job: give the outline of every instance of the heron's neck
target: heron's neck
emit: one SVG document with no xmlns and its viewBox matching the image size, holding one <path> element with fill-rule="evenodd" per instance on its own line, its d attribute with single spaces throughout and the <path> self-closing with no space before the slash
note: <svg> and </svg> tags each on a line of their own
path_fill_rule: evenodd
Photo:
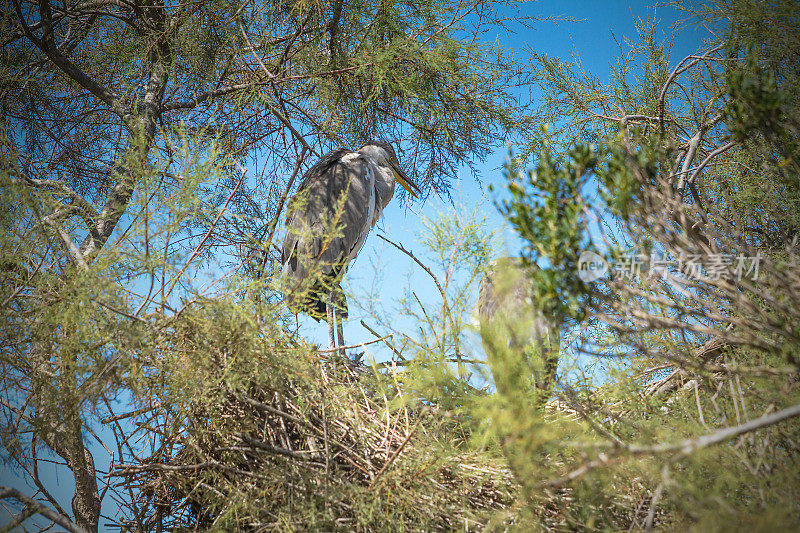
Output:
<svg viewBox="0 0 800 533">
<path fill-rule="evenodd" d="M 381 166 L 377 166 L 374 185 L 376 196 L 376 206 L 379 211 L 383 210 L 392 198 L 395 186 L 395 180 L 392 171 L 389 169 Z"/>
</svg>

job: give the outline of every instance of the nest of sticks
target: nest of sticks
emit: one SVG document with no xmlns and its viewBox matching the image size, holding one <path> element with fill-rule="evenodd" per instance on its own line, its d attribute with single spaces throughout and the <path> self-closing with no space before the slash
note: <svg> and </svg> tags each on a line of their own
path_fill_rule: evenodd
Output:
<svg viewBox="0 0 800 533">
<path fill-rule="evenodd" d="M 178 430 L 161 438 L 173 440 L 172 453 L 164 453 L 164 446 L 146 460 L 119 468 L 114 474 L 125 479 L 124 483 L 137 489 L 139 495 L 137 523 L 130 522 L 131 529 L 162 530 L 251 530 L 322 529 L 371 530 L 388 527 L 415 530 L 481 529 L 491 517 L 514 501 L 515 485 L 502 459 L 474 452 L 440 453 L 435 444 L 452 445 L 458 433 L 455 420 L 450 443 L 442 433 L 442 418 L 435 407 L 394 407 L 389 400 L 341 365 L 335 368 L 320 362 L 316 379 L 285 379 L 281 387 L 248 386 L 235 391 L 225 386 L 214 404 L 198 402 Z"/>
</svg>

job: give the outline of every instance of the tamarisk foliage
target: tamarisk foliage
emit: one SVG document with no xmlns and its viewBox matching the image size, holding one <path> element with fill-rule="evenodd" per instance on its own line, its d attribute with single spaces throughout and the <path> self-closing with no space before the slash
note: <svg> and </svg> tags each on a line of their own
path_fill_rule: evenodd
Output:
<svg viewBox="0 0 800 533">
<path fill-rule="evenodd" d="M 555 394 L 577 418 L 565 420 L 557 438 L 549 430 L 507 423 L 501 433 L 517 442 L 509 462 L 522 485 L 530 523 L 544 524 L 549 518 L 547 501 L 559 504 L 563 527 L 625 529 L 732 528 L 788 529 L 797 528 L 800 460 L 800 393 L 798 389 L 800 312 L 797 210 L 800 171 L 798 87 L 798 7 L 793 2 L 759 3 L 734 1 L 684 6 L 694 22 L 716 30 L 703 49 L 678 61 L 670 60 L 668 48 L 657 39 L 657 24 L 641 24 L 639 41 L 623 54 L 608 85 L 560 61 L 538 56 L 537 69 L 547 96 L 539 114 L 556 122 L 540 148 L 529 146 L 528 153 L 538 156 L 538 167 L 526 175 L 509 172 L 510 198 L 502 208 L 526 242 L 524 254 L 529 261 L 547 260 L 553 267 L 530 270 L 530 280 L 542 305 L 555 309 L 565 319 L 579 319 L 572 348 L 581 361 L 597 361 L 594 375 L 564 376 Z M 596 280 L 579 279 L 579 254 L 586 249 L 604 253 L 610 272 Z"/>
<path fill-rule="evenodd" d="M 400 147 L 409 171 L 426 190 L 445 194 L 457 167 L 481 159 L 496 142 L 528 130 L 524 107 L 510 92 L 521 83 L 519 62 L 478 37 L 504 25 L 529 26 L 532 20 L 501 15 L 496 4 L 481 2 L 220 2 L 6 0 L 1 18 L 0 153 L 0 369 L 4 456 L 28 484 L 0 494 L 25 508 L 13 519 L 21 523 L 33 512 L 35 525 L 94 531 L 105 524 L 134 530 L 212 523 L 213 509 L 239 509 L 221 500 L 215 508 L 188 496 L 216 489 L 204 469 L 184 463 L 161 471 L 202 474 L 187 491 L 162 481 L 158 491 L 131 473 L 157 470 L 141 463 L 177 461 L 178 445 L 184 457 L 198 457 L 186 437 L 220 426 L 210 399 L 228 399 L 248 367 L 258 385 L 260 372 L 275 372 L 274 383 L 292 366 L 259 367 L 256 345 L 274 346 L 288 360 L 305 356 L 307 348 L 286 334 L 285 312 L 271 282 L 275 267 L 275 232 L 286 203 L 308 163 L 333 147 L 356 146 L 377 137 Z M 47 482 L 54 467 L 75 486 L 72 499 Z M 280 526 L 278 507 L 252 520 Z M 245 321 L 241 327 L 218 321 L 215 309 Z M 208 508 L 192 521 L 180 514 L 194 505 Z M 220 324 L 230 325 L 230 339 L 215 336 Z M 185 504 L 171 507 L 168 494 L 181 494 Z M 213 363 L 223 370 L 213 376 L 202 370 Z M 310 494 L 286 480 L 291 494 Z M 304 455 L 288 441 L 279 446 Z M 229 475 L 233 471 L 210 467 L 214 473 Z M 234 311 L 239 304 L 256 318 Z M 254 446 L 231 440 L 225 446 Z M 291 508 L 295 499 L 279 499 Z"/>
<path fill-rule="evenodd" d="M 126 530 L 445 530 L 793 529 L 798 525 L 800 285 L 797 254 L 800 99 L 796 2 L 715 2 L 682 5 L 689 20 L 713 31 L 700 51 L 675 60 L 655 23 L 644 23 L 605 84 L 575 66 L 538 55 L 529 67 L 480 42 L 485 30 L 532 21 L 506 18 L 500 4 L 422 2 L 294 2 L 270 3 L 8 0 L 3 17 L 0 146 L 0 403 L 3 458 L 27 483 L 0 491 L 12 514 L 8 527 Z M 430 292 L 411 287 L 390 313 L 371 300 L 363 326 L 376 337 L 354 348 L 384 345 L 393 359 L 356 372 L 298 335 L 274 286 L 277 223 L 302 171 L 331 147 L 354 146 L 377 137 L 395 144 L 422 189 L 446 195 L 459 164 L 473 164 L 500 140 L 520 141 L 521 152 L 507 168 L 508 193 L 498 206 L 525 242 L 531 308 L 562 329 L 557 375 L 538 380 L 510 373 L 541 369 L 536 350 L 511 353 L 503 339 L 488 339 L 485 359 L 470 318 L 479 282 L 498 250 L 477 214 L 455 209 L 425 223 L 424 252 L 400 242 L 389 242 L 431 286 Z M 515 88 L 533 78 L 542 84 L 544 99 L 535 113 L 513 95 Z M 595 281 L 579 276 L 584 250 L 604 256 L 611 269 Z M 67 498 L 51 481 L 53 469 L 73 486 Z M 401 331 L 399 314 L 415 326 Z M 517 394 L 513 383 L 533 383 Z"/>
</svg>

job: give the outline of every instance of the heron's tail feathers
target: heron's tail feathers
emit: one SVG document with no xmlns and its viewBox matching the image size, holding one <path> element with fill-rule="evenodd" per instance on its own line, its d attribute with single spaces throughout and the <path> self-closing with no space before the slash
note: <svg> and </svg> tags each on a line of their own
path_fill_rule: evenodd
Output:
<svg viewBox="0 0 800 533">
<path fill-rule="evenodd" d="M 295 261 L 293 265 L 290 260 L 283 264 L 282 275 L 283 292 L 287 306 L 293 314 L 305 313 L 317 321 L 324 320 L 326 316 L 326 308 L 329 301 L 334 305 L 337 315 L 345 320 L 348 316 L 348 310 L 344 293 L 340 286 L 341 275 L 337 273 L 311 275 L 302 265 Z"/>
</svg>

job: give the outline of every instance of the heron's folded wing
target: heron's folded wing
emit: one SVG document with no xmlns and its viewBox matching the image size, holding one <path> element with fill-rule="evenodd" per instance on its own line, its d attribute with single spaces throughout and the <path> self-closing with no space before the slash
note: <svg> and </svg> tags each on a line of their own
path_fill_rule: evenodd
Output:
<svg viewBox="0 0 800 533">
<path fill-rule="evenodd" d="M 352 248 L 357 244 L 362 231 L 369 226 L 367 206 L 370 192 L 367 181 L 363 178 L 367 168 L 366 161 L 351 152 L 341 150 L 330 154 L 307 172 L 296 195 L 290 203 L 285 224 L 287 231 L 283 247 L 283 264 L 293 263 L 295 271 L 304 277 L 313 262 L 324 276 L 341 270 Z"/>
</svg>

